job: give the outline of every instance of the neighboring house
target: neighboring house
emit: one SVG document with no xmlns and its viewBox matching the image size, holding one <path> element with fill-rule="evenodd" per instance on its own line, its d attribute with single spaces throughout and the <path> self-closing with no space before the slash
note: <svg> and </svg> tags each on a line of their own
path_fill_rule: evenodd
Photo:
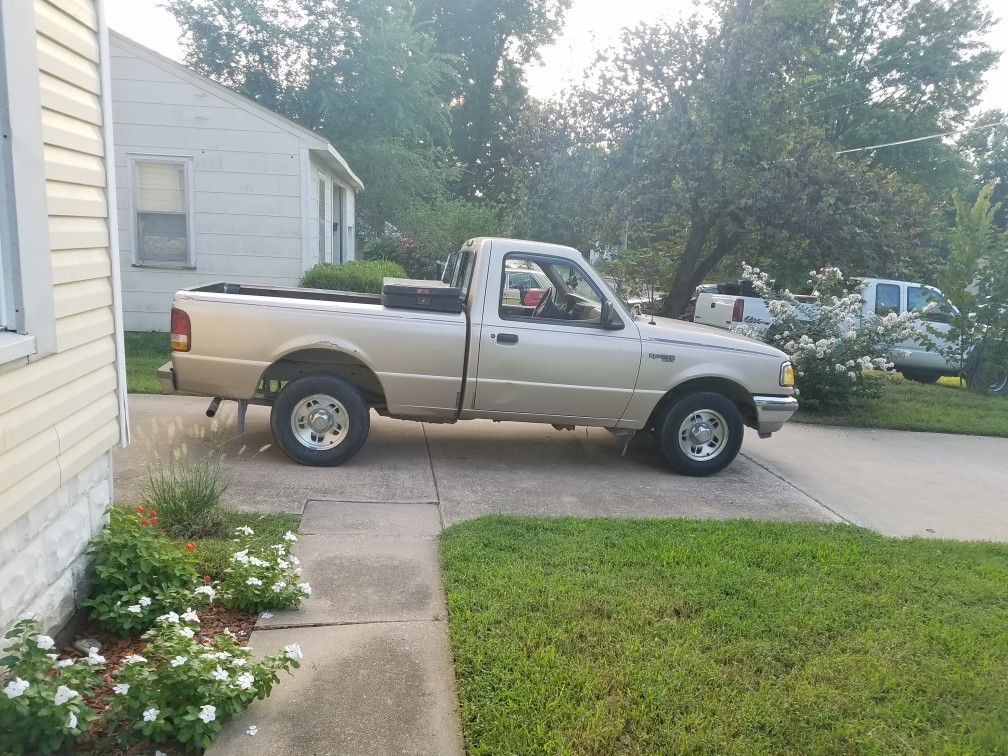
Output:
<svg viewBox="0 0 1008 756">
<path fill-rule="evenodd" d="M 115 207 L 114 188 L 107 186 L 111 151 L 108 41 L 99 0 L 0 0 L 0 120 L 3 136 L 0 152 L 0 487 L 0 634 L 20 616 L 36 616 L 46 630 L 59 629 L 74 612 L 83 582 L 87 542 L 100 529 L 112 497 L 111 451 L 128 440 L 116 228 L 108 222 Z"/>
<path fill-rule="evenodd" d="M 126 330 L 168 330 L 171 296 L 180 288 L 222 281 L 295 286 L 304 270 L 321 261 L 336 262 L 354 259 L 354 198 L 362 184 L 335 149 L 323 138 L 215 82 L 112 31 L 112 90 L 120 247 Z"/>
</svg>

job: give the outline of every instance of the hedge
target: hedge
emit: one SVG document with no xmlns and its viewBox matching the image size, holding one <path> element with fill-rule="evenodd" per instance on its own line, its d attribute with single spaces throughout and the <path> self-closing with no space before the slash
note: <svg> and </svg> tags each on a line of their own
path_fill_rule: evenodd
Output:
<svg viewBox="0 0 1008 756">
<path fill-rule="evenodd" d="M 306 271 L 299 283 L 299 287 L 365 293 L 380 293 L 383 279 L 387 277 L 402 278 L 406 277 L 406 272 L 400 264 L 386 260 L 354 260 L 342 264 L 320 263 Z"/>
</svg>

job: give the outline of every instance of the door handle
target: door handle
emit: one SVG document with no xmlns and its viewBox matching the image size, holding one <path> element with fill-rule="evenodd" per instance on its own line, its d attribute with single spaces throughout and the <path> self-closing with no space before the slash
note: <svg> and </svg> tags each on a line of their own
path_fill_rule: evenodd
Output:
<svg viewBox="0 0 1008 756">
<path fill-rule="evenodd" d="M 518 335 L 509 333 L 498 333 L 497 336 L 497 342 L 500 344 L 518 344 Z"/>
</svg>

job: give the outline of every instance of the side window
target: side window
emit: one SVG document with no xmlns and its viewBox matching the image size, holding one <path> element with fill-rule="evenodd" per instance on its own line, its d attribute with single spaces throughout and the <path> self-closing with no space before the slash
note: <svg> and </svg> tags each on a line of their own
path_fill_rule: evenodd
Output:
<svg viewBox="0 0 1008 756">
<path fill-rule="evenodd" d="M 161 160 L 133 160 L 133 198 L 136 232 L 136 260 L 137 264 L 161 267 L 186 267 L 192 265 L 194 257 L 189 243 L 192 201 L 189 189 L 190 162 L 186 160 L 161 161 Z"/>
<path fill-rule="evenodd" d="M 882 316 L 892 313 L 900 313 L 900 286 L 893 284 L 880 284 L 876 285 L 875 315 Z"/>
<path fill-rule="evenodd" d="M 573 321 L 585 325 L 599 324 L 601 320 L 601 309 L 602 295 L 580 267 L 576 264 L 565 260 L 539 256 L 514 253 L 505 257 L 499 306 L 500 316 L 506 318 L 530 318 L 554 321 Z"/>
<path fill-rule="evenodd" d="M 933 307 L 922 319 L 937 323 L 949 323 L 951 318 L 951 308 L 943 296 L 936 290 L 929 287 L 911 286 L 907 288 L 907 307 L 908 311 L 924 309 L 928 305 L 933 303 Z"/>
</svg>

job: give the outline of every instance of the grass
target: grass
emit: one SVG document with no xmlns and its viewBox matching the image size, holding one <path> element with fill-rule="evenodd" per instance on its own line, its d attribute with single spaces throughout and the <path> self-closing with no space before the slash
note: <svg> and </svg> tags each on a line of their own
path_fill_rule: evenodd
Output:
<svg viewBox="0 0 1008 756">
<path fill-rule="evenodd" d="M 125 340 L 127 388 L 130 393 L 163 394 L 157 374 L 158 368 L 170 359 L 170 334 L 158 332 L 126 332 L 124 336 Z"/>
<path fill-rule="evenodd" d="M 924 385 L 897 378 L 884 381 L 879 395 L 858 402 L 843 411 L 819 411 L 799 410 L 793 421 L 820 424 L 1008 437 L 1008 400 L 1002 397 L 974 394 L 961 388 L 957 378 L 943 378 L 935 385 Z"/>
<path fill-rule="evenodd" d="M 252 540 L 256 545 L 270 545 L 284 542 L 281 537 L 288 531 L 296 532 L 300 522 L 300 515 L 285 513 L 270 513 L 262 514 L 224 510 L 220 513 L 226 524 L 227 532 L 233 533 L 234 529 L 242 525 L 247 525 L 256 532 Z M 192 553 L 198 573 L 216 578 L 220 577 L 229 565 L 236 548 L 233 540 L 229 537 L 197 539 L 195 549 Z"/>
<path fill-rule="evenodd" d="M 645 521 L 488 517 L 451 527 L 442 536 L 443 566 L 466 749 L 470 753 L 643 754 L 693 752 L 716 753 L 992 752 L 1008 750 L 1008 547 L 994 544 L 889 539 L 851 526 L 747 522 Z"/>
</svg>

